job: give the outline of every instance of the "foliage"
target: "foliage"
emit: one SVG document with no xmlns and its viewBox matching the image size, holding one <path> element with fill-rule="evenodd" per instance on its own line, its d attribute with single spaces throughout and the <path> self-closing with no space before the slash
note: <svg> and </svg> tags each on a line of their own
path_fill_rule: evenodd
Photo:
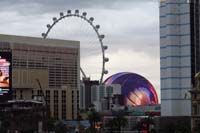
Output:
<svg viewBox="0 0 200 133">
<path fill-rule="evenodd" d="M 125 127 L 128 121 L 127 120 L 125 117 L 125 112 L 124 111 L 120 111 L 118 112 L 117 113 L 117 114 L 113 119 L 108 122 L 108 126 L 110 127 L 111 131 L 116 130 L 120 132 L 122 127 Z"/>
<path fill-rule="evenodd" d="M 138 133 L 140 133 L 142 130 L 147 129 L 147 132 L 149 133 L 149 126 L 151 125 L 155 125 L 155 124 L 152 118 L 150 117 L 148 117 L 141 120 L 142 121 L 137 122 L 136 126 L 135 126 L 132 128 L 138 130 Z M 153 132 L 154 132 L 154 130 L 150 131 Z"/>
<path fill-rule="evenodd" d="M 62 121 L 58 121 L 55 125 L 55 133 L 65 133 L 67 131 L 67 127 L 65 125 Z"/>
<path fill-rule="evenodd" d="M 171 122 L 166 123 L 166 125 L 164 125 L 164 127 L 161 127 L 163 128 L 159 130 L 162 131 L 164 133 L 191 133 L 191 125 L 189 121 L 183 120 L 177 120 L 179 121 Z"/>
<path fill-rule="evenodd" d="M 184 121 L 179 121 L 176 123 L 169 123 L 166 128 L 168 131 L 168 132 L 173 133 L 191 133 L 191 128 L 190 124 Z"/>
<path fill-rule="evenodd" d="M 90 130 L 91 128 L 91 132 L 95 132 L 95 126 L 100 120 L 101 122 L 101 116 L 98 112 L 97 113 L 95 109 L 91 109 L 91 110 L 87 112 L 87 118 L 89 121 L 91 126 Z"/>
<path fill-rule="evenodd" d="M 191 132 L 191 128 L 190 124 L 183 121 L 179 121 L 176 125 L 177 133 L 190 133 Z"/>
<path fill-rule="evenodd" d="M 9 120 L 7 116 L 8 115 L 6 115 L 3 113 L 1 113 L 0 116 L 0 133 L 7 133 L 7 130 L 10 124 L 9 125 Z"/>
<path fill-rule="evenodd" d="M 114 129 L 114 121 L 113 120 L 109 120 L 107 124 L 108 127 L 110 127 L 110 133 L 112 133 Z"/>
<path fill-rule="evenodd" d="M 9 122 L 7 121 L 1 121 L 0 129 L 0 133 L 7 133 L 8 125 L 9 127 Z"/>
<path fill-rule="evenodd" d="M 133 130 L 138 130 L 138 133 L 140 133 L 145 127 L 143 122 L 141 120 L 140 122 L 136 122 L 138 123 L 133 127 Z"/>
<path fill-rule="evenodd" d="M 55 125 L 55 120 L 53 118 L 49 118 L 47 121 L 47 130 L 49 131 L 53 131 L 55 127 L 54 123 Z"/>
</svg>

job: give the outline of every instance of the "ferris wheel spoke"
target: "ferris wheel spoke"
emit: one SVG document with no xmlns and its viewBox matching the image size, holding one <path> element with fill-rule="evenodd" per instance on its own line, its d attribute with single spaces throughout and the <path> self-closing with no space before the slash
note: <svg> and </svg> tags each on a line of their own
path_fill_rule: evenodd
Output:
<svg viewBox="0 0 200 133">
<path fill-rule="evenodd" d="M 102 55 L 102 66 L 101 70 L 102 70 L 100 75 L 100 84 L 102 84 L 104 74 L 107 74 L 108 72 L 109 71 L 105 70 L 105 63 L 109 61 L 110 60 L 106 57 L 105 56 L 105 50 L 107 50 L 107 46 L 105 46 L 103 45 L 103 41 L 105 36 L 104 35 L 99 33 L 99 30 L 100 26 L 94 24 L 94 18 L 92 17 L 87 17 L 87 13 L 86 12 L 80 13 L 79 10 L 74 10 L 76 11 L 72 13 L 72 11 L 68 9 L 67 14 L 64 14 L 62 11 L 59 15 L 59 17 L 53 17 L 53 21 L 52 24 L 47 24 L 47 31 L 44 33 L 42 33 L 42 37 L 45 38 L 47 38 L 50 32 L 51 32 L 55 25 L 56 25 L 64 20 L 68 18 L 73 18 L 71 17 L 77 18 L 81 18 L 78 20 L 84 20 L 84 22 L 87 22 L 92 29 L 94 31 L 95 31 L 98 42 L 100 45 L 100 51 Z M 90 42 L 91 34 L 90 32 L 86 32 L 84 38 L 85 39 L 89 41 L 87 42 Z M 73 31 L 69 28 L 74 28 L 75 26 L 73 25 L 74 27 L 69 27 L 68 29 L 68 26 L 60 27 L 58 27 L 58 30 L 62 31 L 64 27 L 65 28 L 66 28 L 65 30 L 69 31 Z M 95 50 L 89 50 L 88 55 L 93 54 L 93 55 L 97 53 L 96 52 Z M 81 67 L 80 69 L 82 75 L 86 77 L 86 75 L 83 71 Z M 69 39 L 70 35 L 66 35 L 65 39 L 66 38 Z M 59 36 L 62 36 L 62 32 L 57 32 L 61 35 Z M 90 48 L 93 49 L 93 45 L 91 45 Z M 81 25 L 81 27 L 85 28 L 85 26 Z M 77 22 L 76 20 L 75 22 Z M 74 22 L 73 24 L 75 24 Z M 87 29 L 86 31 L 88 31 Z M 80 33 L 79 35 L 81 35 Z M 60 37 L 59 39 L 61 39 Z M 64 35 L 63 36 L 64 38 Z M 55 37 L 56 39 L 56 36 Z"/>
</svg>

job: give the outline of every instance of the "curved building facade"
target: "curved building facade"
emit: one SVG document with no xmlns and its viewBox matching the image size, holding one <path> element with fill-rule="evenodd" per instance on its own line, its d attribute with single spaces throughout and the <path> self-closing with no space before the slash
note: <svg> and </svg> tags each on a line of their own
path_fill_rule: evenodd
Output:
<svg viewBox="0 0 200 133">
<path fill-rule="evenodd" d="M 118 73 L 113 75 L 106 79 L 104 83 L 107 85 L 116 84 L 120 84 L 121 86 L 123 99 L 125 105 L 131 105 L 136 106 L 141 105 L 158 104 L 158 99 L 157 94 L 154 87 L 153 86 L 148 80 L 141 76 L 137 74 L 128 72 L 121 72 L 123 73 Z"/>
</svg>

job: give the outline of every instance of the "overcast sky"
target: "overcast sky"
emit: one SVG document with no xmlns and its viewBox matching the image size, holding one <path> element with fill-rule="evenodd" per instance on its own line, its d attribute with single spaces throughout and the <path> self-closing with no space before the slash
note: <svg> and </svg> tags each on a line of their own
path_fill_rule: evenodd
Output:
<svg viewBox="0 0 200 133">
<path fill-rule="evenodd" d="M 106 55 L 111 60 L 106 64 L 106 68 L 110 73 L 103 78 L 105 79 L 109 76 L 118 72 L 132 72 L 137 73 L 147 78 L 153 85 L 159 94 L 160 92 L 160 72 L 159 49 L 159 9 L 158 0 L 0 0 L 0 34 L 12 34 L 17 35 L 41 37 L 41 33 L 46 31 L 46 24 L 52 23 L 52 17 L 58 17 L 60 12 L 66 13 L 69 8 L 73 11 L 78 8 L 81 13 L 86 11 L 89 18 L 91 16 L 95 18 L 94 23 L 97 24 L 101 24 L 100 33 L 105 34 L 105 38 L 104 43 L 110 48 L 106 51 Z M 82 46 L 81 52 L 86 54 L 82 54 L 81 62 L 83 62 L 83 66 L 86 70 L 86 74 L 95 79 L 95 75 L 99 75 L 101 67 L 100 63 L 101 59 L 100 46 L 95 34 L 89 25 L 78 20 L 73 18 L 60 22 L 60 26 L 55 27 L 51 33 L 53 38 L 80 40 Z M 91 46 L 90 43 L 96 44 Z M 98 57 L 98 63 L 96 62 Z"/>
</svg>

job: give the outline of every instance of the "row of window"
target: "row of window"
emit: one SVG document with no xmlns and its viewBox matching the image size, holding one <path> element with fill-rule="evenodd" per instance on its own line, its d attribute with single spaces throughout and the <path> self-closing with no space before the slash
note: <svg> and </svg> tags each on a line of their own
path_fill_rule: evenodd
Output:
<svg viewBox="0 0 200 133">
<path fill-rule="evenodd" d="M 61 91 L 62 102 L 61 109 L 62 119 L 66 119 L 67 112 L 66 107 L 66 93 L 67 95 L 66 91 L 62 90 L 64 91 Z M 59 92 L 56 90 L 53 91 L 54 99 L 53 110 L 55 119 L 58 119 L 58 110 L 59 112 L 58 103 L 58 98 Z M 79 91 L 74 91 L 72 91 L 72 118 L 74 118 L 75 117 L 74 110 L 75 112 L 74 99 L 75 101 L 74 97 L 74 93 L 76 92 L 77 94 L 77 101 L 76 108 L 79 109 Z M 46 100 L 48 106 L 51 106 L 49 105 L 50 101 L 50 90 L 46 90 L 45 93 L 44 91 Z M 32 90 L 32 98 L 34 98 L 34 96 L 41 95 L 39 96 L 43 95 L 42 92 L 43 94 L 42 90 L 35 90 L 37 91 Z M 23 90 L 20 90 L 19 93 L 21 99 L 23 99 Z M 13 96 L 16 100 L 16 91 L 13 91 Z"/>
</svg>

